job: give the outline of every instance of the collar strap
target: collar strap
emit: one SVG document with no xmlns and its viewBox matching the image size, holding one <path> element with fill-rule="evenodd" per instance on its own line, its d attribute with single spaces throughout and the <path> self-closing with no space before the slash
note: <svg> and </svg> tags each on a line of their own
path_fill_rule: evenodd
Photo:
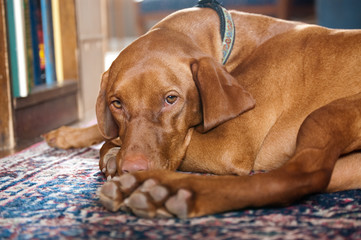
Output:
<svg viewBox="0 0 361 240">
<path fill-rule="evenodd" d="M 223 53 L 222 64 L 225 65 L 231 53 L 233 47 L 235 36 L 235 28 L 233 20 L 230 13 L 218 2 L 215 0 L 200 0 L 196 6 L 196 7 L 205 8 L 210 8 L 216 11 L 220 18 L 220 28 L 222 43 L 222 55 Z"/>
</svg>

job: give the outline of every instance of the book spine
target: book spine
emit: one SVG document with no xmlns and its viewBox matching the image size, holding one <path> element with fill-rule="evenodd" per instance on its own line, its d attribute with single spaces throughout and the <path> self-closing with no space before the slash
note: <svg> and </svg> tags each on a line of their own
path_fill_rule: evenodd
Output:
<svg viewBox="0 0 361 240">
<path fill-rule="evenodd" d="M 56 82 L 54 53 L 53 35 L 52 20 L 51 5 L 51 1 L 49 0 L 41 0 L 41 4 L 42 22 L 44 39 L 45 61 L 45 68 L 46 84 L 48 85 L 52 85 Z"/>
<path fill-rule="evenodd" d="M 27 64 L 26 55 L 25 32 L 25 28 L 24 9 L 23 0 L 14 0 L 14 15 L 15 23 L 16 45 L 16 49 L 18 69 L 19 94 L 20 97 L 25 97 L 29 94 L 28 83 Z"/>
<path fill-rule="evenodd" d="M 40 54 L 40 49 L 39 47 L 42 42 L 42 26 L 41 19 L 40 0 L 29 0 L 30 18 L 30 24 L 32 48 L 33 56 L 33 67 L 34 85 L 36 86 L 45 83 L 45 75 L 42 79 L 42 74 Z M 44 58 L 43 71 L 45 71 L 45 60 Z"/>
<path fill-rule="evenodd" d="M 27 67 L 28 87 L 30 93 L 34 85 L 34 81 L 33 56 L 32 44 L 31 33 L 30 11 L 30 5 L 29 0 L 23 0 L 24 7 L 25 25 L 25 36 L 26 52 Z"/>
<path fill-rule="evenodd" d="M 12 91 L 13 97 L 19 97 L 20 95 L 19 83 L 18 74 L 18 66 L 17 62 L 16 45 L 15 21 L 14 16 L 14 4 L 12 0 L 7 0 L 6 4 L 7 22 L 8 36 L 9 52 L 10 68 L 10 72 L 12 87 Z"/>
<path fill-rule="evenodd" d="M 60 1 L 58 0 L 53 0 L 52 2 L 52 6 L 53 26 L 54 45 L 55 59 L 55 65 L 57 80 L 58 83 L 63 83 L 64 79 L 63 66 L 63 57 L 61 29 L 60 8 Z"/>
<path fill-rule="evenodd" d="M 23 0 L 8 0 L 6 5 L 7 11 L 7 20 L 9 35 L 9 41 L 10 63 L 11 75 L 12 89 L 13 97 L 27 97 L 29 90 L 28 86 L 26 54 L 25 39 L 25 26 L 24 17 Z"/>
</svg>

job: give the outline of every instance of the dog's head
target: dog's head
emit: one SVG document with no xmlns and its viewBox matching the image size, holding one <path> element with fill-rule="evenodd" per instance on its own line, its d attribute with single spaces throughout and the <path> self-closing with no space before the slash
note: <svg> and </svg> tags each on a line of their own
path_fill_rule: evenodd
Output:
<svg viewBox="0 0 361 240">
<path fill-rule="evenodd" d="M 103 74 L 100 91 L 97 101 L 96 109 L 99 128 L 106 139 L 120 138 L 122 142 L 122 147 L 117 164 L 118 170 L 125 172 L 152 169 L 161 169 L 176 170 L 180 165 L 192 136 L 193 129 L 202 132 L 206 132 L 246 111 L 254 106 L 254 100 L 225 69 L 220 63 L 208 56 L 193 57 L 198 50 L 181 35 L 171 40 L 169 34 L 165 36 L 158 33 L 154 33 L 139 39 L 126 49 L 121 52 L 108 71 Z"/>
</svg>

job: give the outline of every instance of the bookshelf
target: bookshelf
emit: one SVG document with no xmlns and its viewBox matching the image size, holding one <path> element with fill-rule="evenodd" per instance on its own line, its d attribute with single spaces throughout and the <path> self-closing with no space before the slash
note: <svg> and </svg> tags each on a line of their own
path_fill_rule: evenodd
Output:
<svg viewBox="0 0 361 240">
<path fill-rule="evenodd" d="M 10 149 L 38 138 L 42 134 L 55 128 L 78 121 L 79 112 L 79 94 L 78 65 L 77 58 L 78 53 L 76 23 L 75 0 L 59 0 L 6 0 L 0 2 L 0 150 Z M 42 70 L 39 65 L 44 63 L 39 61 L 37 54 L 40 50 L 35 48 L 41 48 L 39 31 L 30 16 L 35 16 L 32 3 L 41 4 L 42 9 L 37 11 L 41 13 L 42 27 L 44 39 L 44 46 L 45 65 Z M 22 32 L 16 24 L 11 26 L 11 18 L 14 11 L 18 21 L 20 15 L 23 20 Z M 12 46 L 17 43 L 15 56 Z M 46 77 L 41 79 L 39 72 Z M 23 89 L 17 89 L 22 84 Z M 39 37 L 35 43 L 34 38 Z M 17 68 L 13 68 L 18 62 Z"/>
</svg>

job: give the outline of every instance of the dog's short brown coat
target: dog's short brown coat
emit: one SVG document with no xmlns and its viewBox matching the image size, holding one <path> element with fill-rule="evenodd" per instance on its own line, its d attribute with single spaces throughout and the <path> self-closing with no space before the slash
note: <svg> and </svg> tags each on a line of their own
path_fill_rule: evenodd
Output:
<svg viewBox="0 0 361 240">
<path fill-rule="evenodd" d="M 192 8 L 175 13 L 163 20 L 121 52 L 110 68 L 103 76 L 97 103 L 98 132 L 96 126 L 86 129 L 73 129 L 65 128 L 49 133 L 46 138 L 50 145 L 64 148 L 86 146 L 104 139 L 108 139 L 101 151 L 100 169 L 109 177 L 129 173 L 115 178 L 104 185 L 100 192 L 101 199 L 105 206 L 111 210 L 130 209 L 137 215 L 150 217 L 161 216 L 192 217 L 251 206 L 288 203 L 306 194 L 323 191 L 334 191 L 361 187 L 360 154 L 356 152 L 361 146 L 361 30 L 335 30 L 253 14 L 231 11 L 236 29 L 235 45 L 225 67 L 221 63 L 222 56 L 218 14 L 210 9 Z M 170 172 L 177 170 L 233 176 L 201 176 Z M 246 176 L 253 170 L 265 170 L 268 172 L 252 176 Z"/>
</svg>

